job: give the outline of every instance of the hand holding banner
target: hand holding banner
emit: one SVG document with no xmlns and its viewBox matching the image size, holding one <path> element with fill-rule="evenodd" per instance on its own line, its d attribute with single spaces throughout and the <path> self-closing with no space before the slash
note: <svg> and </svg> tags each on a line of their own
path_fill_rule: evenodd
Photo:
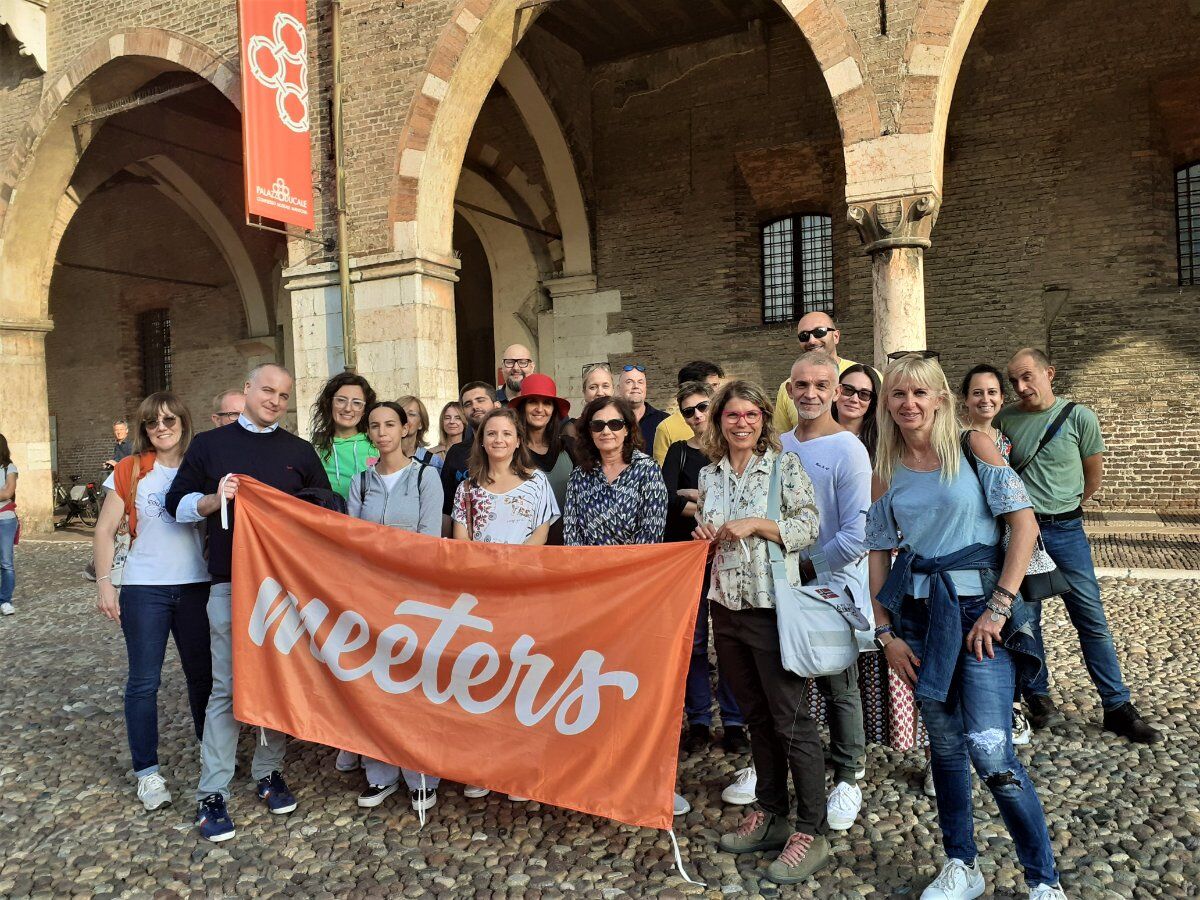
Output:
<svg viewBox="0 0 1200 900">
<path fill-rule="evenodd" d="M 239 719 L 432 774 L 642 826 L 670 828 L 683 693 L 707 548 L 701 543 L 608 548 L 542 548 L 450 541 L 391 529 L 321 510 L 243 476 L 239 479 L 233 565 L 235 712 Z"/>
</svg>

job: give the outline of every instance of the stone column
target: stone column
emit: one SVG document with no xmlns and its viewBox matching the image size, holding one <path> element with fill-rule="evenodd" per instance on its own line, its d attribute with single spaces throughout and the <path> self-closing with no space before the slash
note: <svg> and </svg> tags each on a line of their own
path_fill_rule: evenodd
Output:
<svg viewBox="0 0 1200 900">
<path fill-rule="evenodd" d="M 899 350 L 926 349 L 925 309 L 923 275 L 923 251 L 931 245 L 929 236 L 937 215 L 940 201 L 933 193 L 916 196 L 859 201 L 849 206 L 848 217 L 858 230 L 872 261 L 875 366 L 881 369 L 887 360 L 887 354 Z"/>
<path fill-rule="evenodd" d="M 610 354 L 624 354 L 632 351 L 632 336 L 630 332 L 609 333 L 608 315 L 621 312 L 621 294 L 618 290 L 598 291 L 596 275 L 588 274 L 543 279 L 543 285 L 552 298 L 552 309 L 539 315 L 539 343 L 543 357 L 547 362 L 545 369 L 555 380 L 561 396 L 570 399 L 574 410 L 578 411 L 582 397 L 582 367 L 588 363 L 607 361 Z"/>
<path fill-rule="evenodd" d="M 13 461 L 19 469 L 17 500 L 22 526 L 28 533 L 51 531 L 53 522 L 53 483 L 45 349 L 45 336 L 54 327 L 51 320 L 0 320 L 0 430 L 6 438 Z"/>
<path fill-rule="evenodd" d="M 350 264 L 354 296 L 357 372 L 367 378 L 381 399 L 392 399 L 412 393 L 424 400 L 433 418 L 444 403 L 457 398 L 458 386 L 454 297 L 458 260 L 451 258 L 414 257 L 391 253 L 353 259 Z M 284 286 L 291 294 L 293 340 L 297 380 L 295 407 L 299 414 L 300 433 L 307 434 L 310 422 L 308 412 L 324 381 L 344 368 L 341 322 L 341 304 L 336 263 L 294 267 L 284 272 Z"/>
</svg>

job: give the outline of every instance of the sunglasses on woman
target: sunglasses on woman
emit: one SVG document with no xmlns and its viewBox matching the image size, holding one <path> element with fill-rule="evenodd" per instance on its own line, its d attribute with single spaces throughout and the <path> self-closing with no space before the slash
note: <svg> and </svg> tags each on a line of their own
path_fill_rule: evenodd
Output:
<svg viewBox="0 0 1200 900">
<path fill-rule="evenodd" d="M 706 413 L 710 406 L 710 401 L 704 401 L 689 407 L 684 407 L 680 409 L 681 415 L 685 418 L 693 418 L 697 412 Z"/>
<path fill-rule="evenodd" d="M 589 424 L 590 430 L 596 434 L 600 434 L 606 429 L 616 433 L 626 430 L 626 423 L 621 417 L 608 420 L 592 419 Z"/>
<path fill-rule="evenodd" d="M 177 417 L 172 415 L 167 415 L 156 418 L 148 418 L 143 420 L 143 425 L 148 431 L 156 428 L 159 424 L 168 429 L 173 429 L 179 421 Z"/>
<path fill-rule="evenodd" d="M 855 396 L 863 403 L 869 403 L 875 395 L 874 391 L 870 389 L 857 389 L 848 384 L 843 383 L 838 386 L 844 398 L 849 399 Z"/>
</svg>

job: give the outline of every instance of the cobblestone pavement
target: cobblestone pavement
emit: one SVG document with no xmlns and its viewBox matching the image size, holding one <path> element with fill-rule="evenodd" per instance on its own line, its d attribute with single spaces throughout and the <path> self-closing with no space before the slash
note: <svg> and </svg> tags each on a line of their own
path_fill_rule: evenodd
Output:
<svg viewBox="0 0 1200 900">
<path fill-rule="evenodd" d="M 1190 569 L 1200 570 L 1200 534 L 1182 535 L 1173 535 L 1150 533 L 1123 533 L 1119 534 L 1090 534 L 1089 538 L 1092 548 L 1095 565 L 1102 567 L 1125 568 Z"/>
<path fill-rule="evenodd" d="M 355 806 L 361 775 L 336 774 L 331 750 L 294 741 L 289 751 L 288 777 L 302 804 L 294 815 L 274 818 L 253 800 L 247 771 L 239 770 L 232 807 L 239 836 L 222 846 L 199 840 L 191 824 L 198 757 L 174 650 L 168 656 L 161 696 L 161 759 L 177 804 L 147 815 L 134 798 L 121 712 L 125 654 L 119 632 L 91 608 L 92 587 L 77 577 L 89 551 L 85 544 L 27 542 L 18 549 L 18 615 L 0 620 L 0 658 L 5 662 L 0 707 L 0 896 L 130 896 L 465 897 L 751 897 L 915 897 L 941 864 L 933 803 L 919 792 L 921 755 L 870 748 L 863 814 L 852 830 L 833 839 L 836 863 L 807 885 L 780 889 L 764 880 L 769 856 L 729 856 L 713 851 L 718 834 L 736 825 L 741 811 L 721 805 L 720 791 L 743 761 L 715 749 L 684 762 L 679 780 L 695 809 L 676 823 L 684 859 L 709 888 L 688 885 L 675 874 L 667 835 L 534 804 L 513 804 L 494 795 L 485 801 L 466 801 L 457 785 L 445 786 L 424 830 L 399 794 L 374 811 Z M 1072 898 L 1195 897 L 1200 879 L 1200 703 L 1194 687 L 1200 661 L 1190 583 L 1105 580 L 1104 591 L 1126 673 L 1143 713 L 1169 730 L 1167 741 L 1153 748 L 1134 746 L 1100 732 L 1096 700 L 1060 606 L 1048 604 L 1047 624 L 1056 695 L 1069 718 L 1055 733 L 1041 733 L 1021 753 L 1040 790 L 1066 889 Z M 977 794 L 977 835 L 992 896 L 1025 896 L 1010 843 L 991 800 Z M 247 730 L 241 759 L 247 759 L 253 737 Z"/>
</svg>

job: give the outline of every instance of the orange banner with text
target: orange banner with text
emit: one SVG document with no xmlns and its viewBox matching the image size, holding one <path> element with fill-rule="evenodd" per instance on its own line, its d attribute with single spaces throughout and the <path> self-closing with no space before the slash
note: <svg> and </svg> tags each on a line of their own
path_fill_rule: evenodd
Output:
<svg viewBox="0 0 1200 900">
<path fill-rule="evenodd" d="M 239 0 L 244 165 L 247 212 L 312 230 L 314 223 L 308 80 L 308 47 L 305 0 Z"/>
<path fill-rule="evenodd" d="M 239 480 L 233 556 L 234 709 L 237 719 L 438 776 L 642 826 L 670 829 L 684 688 L 707 549 L 702 542 L 607 548 L 524 547 L 446 540 L 405 532 L 320 509 L 242 476 Z"/>
</svg>

